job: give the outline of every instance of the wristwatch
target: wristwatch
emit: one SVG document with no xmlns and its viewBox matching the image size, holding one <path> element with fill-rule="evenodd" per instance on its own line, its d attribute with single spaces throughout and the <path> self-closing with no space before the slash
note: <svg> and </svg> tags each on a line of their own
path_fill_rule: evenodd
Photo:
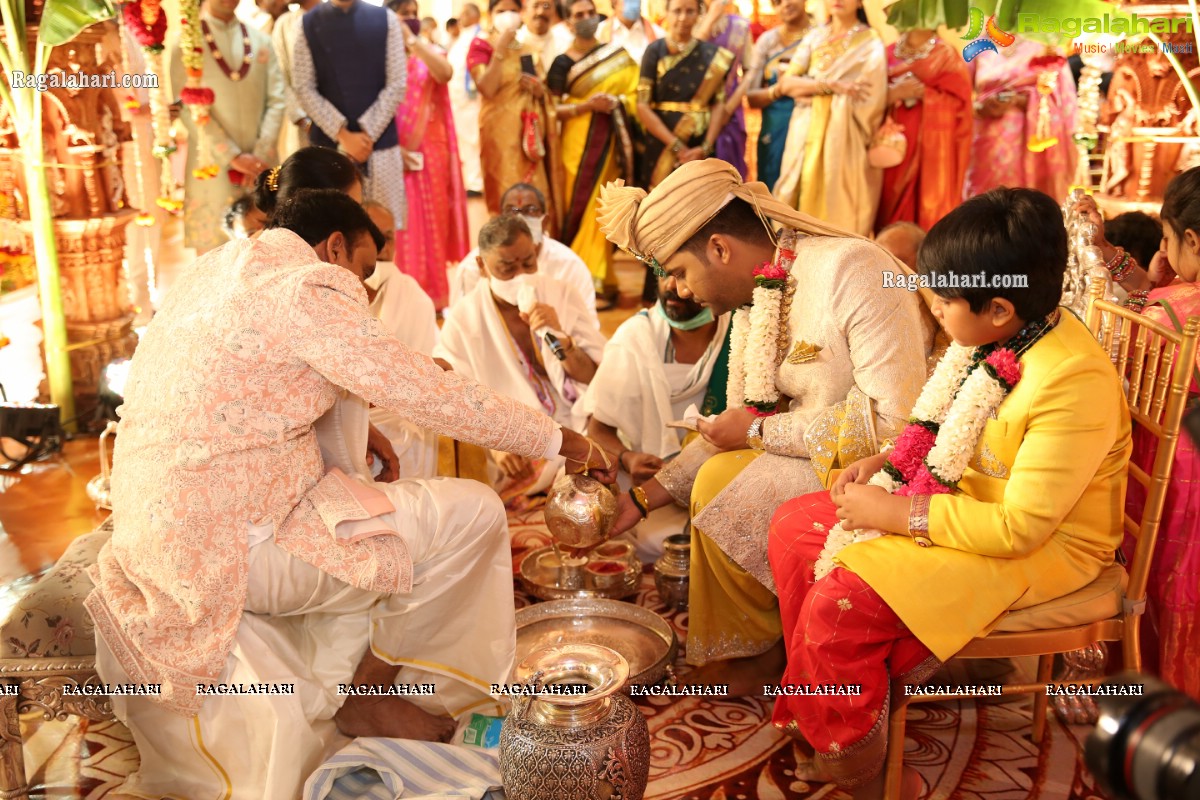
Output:
<svg viewBox="0 0 1200 800">
<path fill-rule="evenodd" d="M 765 451 L 765 445 L 762 436 L 762 429 L 765 417 L 756 417 L 749 426 L 746 437 L 747 445 L 752 449 L 756 451 Z"/>
</svg>

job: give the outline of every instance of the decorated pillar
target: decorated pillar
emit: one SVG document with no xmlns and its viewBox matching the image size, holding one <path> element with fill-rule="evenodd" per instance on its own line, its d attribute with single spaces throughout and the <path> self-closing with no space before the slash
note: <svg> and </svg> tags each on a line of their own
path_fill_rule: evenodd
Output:
<svg viewBox="0 0 1200 800">
<path fill-rule="evenodd" d="M 101 370 L 113 359 L 132 355 L 137 339 L 132 330 L 133 313 L 123 271 L 126 225 L 137 213 L 128 207 L 122 167 L 122 143 L 130 139 L 128 124 L 122 121 L 120 90 L 113 88 L 50 88 L 42 94 L 44 147 L 43 158 L 58 250 L 63 306 L 66 323 L 77 408 L 85 415 L 95 402 Z M 24 231 L 24 252 L 33 253 L 33 235 L 28 212 L 23 159 L 30 157 L 19 148 L 14 122 L 0 111 L 0 217 L 16 221 Z M 119 62 L 101 54 L 102 29 L 97 25 L 52 52 L 47 73 L 65 76 L 85 76 L 122 73 Z"/>
</svg>

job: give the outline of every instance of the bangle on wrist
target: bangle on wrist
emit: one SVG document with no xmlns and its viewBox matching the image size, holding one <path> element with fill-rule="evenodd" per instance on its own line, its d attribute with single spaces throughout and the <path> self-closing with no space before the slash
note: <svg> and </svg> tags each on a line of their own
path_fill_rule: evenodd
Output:
<svg viewBox="0 0 1200 800">
<path fill-rule="evenodd" d="M 703 145 L 701 149 L 704 156 L 708 157 L 713 155 L 715 148 L 712 144 L 706 141 Z"/>
<path fill-rule="evenodd" d="M 908 534 L 919 547 L 930 547 L 934 544 L 928 535 L 928 517 L 931 495 L 914 495 L 911 497 L 908 524 Z"/>
<path fill-rule="evenodd" d="M 645 491 L 641 486 L 634 486 L 629 491 L 629 495 L 634 504 L 640 512 L 643 519 L 647 518 L 649 511 L 649 501 Z"/>
<path fill-rule="evenodd" d="M 673 141 L 670 146 L 672 153 L 677 154 L 685 147 L 684 142 L 680 139 L 677 136 Z"/>
<path fill-rule="evenodd" d="M 621 451 L 618 456 L 617 460 L 619 468 L 627 472 L 629 472 L 628 468 L 624 465 L 624 457 L 632 451 L 628 448 Z"/>
</svg>

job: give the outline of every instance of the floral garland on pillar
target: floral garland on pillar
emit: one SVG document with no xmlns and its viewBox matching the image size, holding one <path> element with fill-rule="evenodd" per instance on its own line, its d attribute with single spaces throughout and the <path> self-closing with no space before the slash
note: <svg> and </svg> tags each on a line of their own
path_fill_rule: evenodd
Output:
<svg viewBox="0 0 1200 800">
<path fill-rule="evenodd" d="M 180 94 L 181 102 L 190 108 L 196 128 L 198 141 L 192 144 L 197 148 L 192 176 L 200 181 L 216 177 L 220 172 L 211 153 L 211 144 L 204 128 L 211 117 L 211 108 L 215 100 L 214 91 L 203 84 L 203 70 L 204 54 L 200 15 L 200 0 L 181 0 L 181 20 L 182 28 L 180 44 L 182 59 L 186 74 L 185 85 Z"/>
<path fill-rule="evenodd" d="M 173 191 L 169 158 L 177 149 L 171 137 L 170 102 L 164 77 L 167 73 L 164 62 L 164 43 L 167 27 L 167 17 L 161 6 L 161 0 L 131 0 L 122 8 L 122 21 L 131 35 L 143 49 L 149 73 L 159 76 L 158 85 L 148 91 L 153 135 L 152 155 L 160 161 L 160 187 L 156 205 L 171 213 L 179 213 L 183 204 L 172 197 Z M 135 221 L 138 225 L 149 226 L 154 225 L 154 217 L 144 209 Z M 141 106 L 131 93 L 125 100 L 126 107 L 135 110 Z"/>
<path fill-rule="evenodd" d="M 797 235 L 794 230 L 786 229 L 781 235 L 774 262 L 764 262 L 754 270 L 755 287 L 751 305 L 741 307 L 734 312 L 730 345 L 730 361 L 726 392 L 730 404 L 740 402 L 755 416 L 770 416 L 776 412 L 781 397 L 776 384 L 776 373 L 786 353 L 790 307 L 795 288 L 789 277 L 796 256 L 794 246 Z"/>
<path fill-rule="evenodd" d="M 949 347 L 916 402 L 908 425 L 904 428 L 883 468 L 869 480 L 867 484 L 885 489 L 889 494 L 908 496 L 941 494 L 955 491 L 973 455 L 987 421 L 1020 380 L 1021 372 L 1019 357 L 1053 327 L 1060 315 L 1057 311 L 1046 317 L 1028 323 L 1002 347 L 991 345 L 969 348 L 954 343 Z M 845 546 L 885 535 L 882 531 L 867 529 L 847 532 L 840 523 L 831 528 L 814 570 L 816 580 L 824 577 L 836 566 L 833 559 Z"/>
</svg>

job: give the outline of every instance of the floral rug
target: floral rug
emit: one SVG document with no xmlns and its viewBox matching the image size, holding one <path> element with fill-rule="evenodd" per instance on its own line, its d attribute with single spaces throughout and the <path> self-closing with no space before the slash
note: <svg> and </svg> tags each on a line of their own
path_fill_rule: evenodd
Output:
<svg viewBox="0 0 1200 800">
<path fill-rule="evenodd" d="M 1030 742 L 1031 702 L 1024 699 L 1005 704 L 978 704 L 971 701 L 916 705 L 909 713 L 906 762 L 917 768 L 926 782 L 925 800 L 1104 800 L 1079 758 L 1087 728 L 1065 726 L 1052 716 L 1041 751 Z M 647 720 L 651 737 L 652 766 L 645 800 L 849 800 L 850 795 L 831 785 L 805 783 L 794 776 L 798 755 L 791 742 L 770 726 L 770 701 L 754 699 L 682 698 L 637 698 L 638 706 Z M 34 797 L 99 799 L 108 796 L 137 765 L 137 755 L 127 730 L 119 722 L 87 723 L 74 718 L 64 722 L 42 722 L 40 716 L 30 714 L 21 719 L 26 731 L 25 761 Z M 526 552 L 550 543 L 539 510 L 509 512 L 515 567 Z M 686 645 L 687 612 L 665 614 L 648 571 L 633 602 L 665 615 L 679 637 L 682 651 L 676 666 L 683 671 L 682 647 Z M 535 602 L 519 589 L 515 592 L 518 608 Z"/>
</svg>

